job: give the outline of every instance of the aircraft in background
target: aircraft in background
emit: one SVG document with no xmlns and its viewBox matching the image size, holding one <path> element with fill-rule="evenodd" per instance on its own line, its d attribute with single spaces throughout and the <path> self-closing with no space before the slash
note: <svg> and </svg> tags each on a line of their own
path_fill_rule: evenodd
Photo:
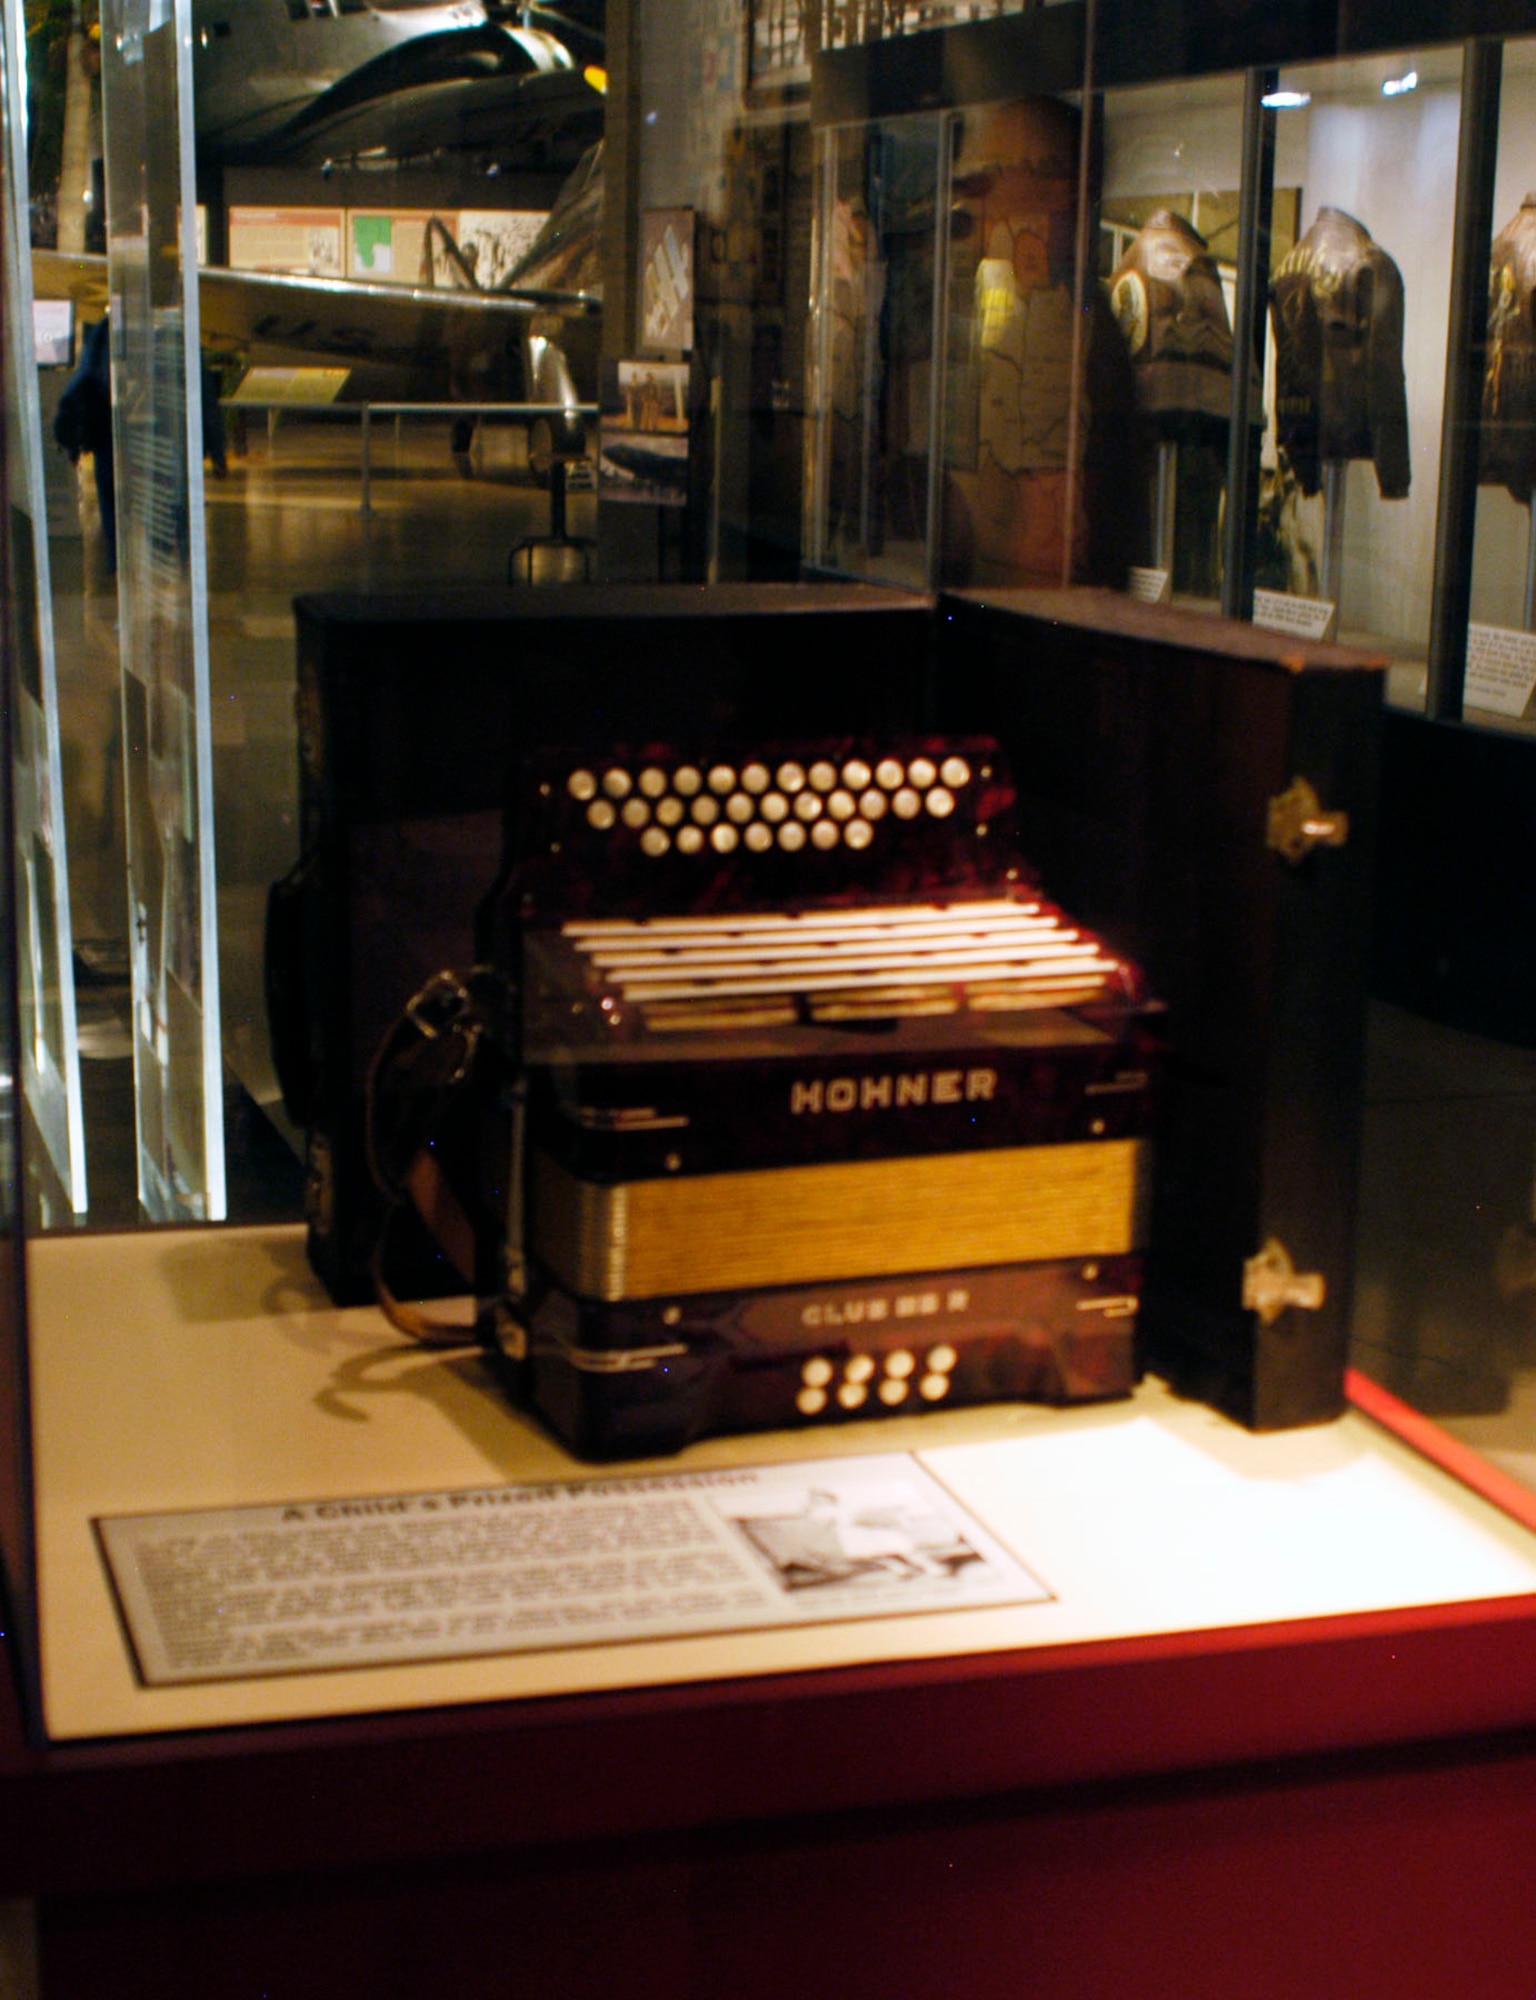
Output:
<svg viewBox="0 0 1536 2000">
<path fill-rule="evenodd" d="M 194 115 L 201 163 L 324 167 L 352 162 L 397 164 L 467 152 L 505 170 L 528 168 L 567 172 L 602 130 L 601 34 L 592 22 L 547 5 L 491 9 L 480 0 L 263 0 L 193 0 Z"/>
</svg>

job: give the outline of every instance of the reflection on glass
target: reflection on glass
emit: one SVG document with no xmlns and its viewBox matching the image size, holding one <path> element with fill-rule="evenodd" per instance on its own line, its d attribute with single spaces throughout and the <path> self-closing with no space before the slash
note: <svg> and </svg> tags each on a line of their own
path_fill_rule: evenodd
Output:
<svg viewBox="0 0 1536 2000">
<path fill-rule="evenodd" d="M 112 298 L 111 357 L 117 468 L 133 1027 L 140 1199 L 154 1219 L 217 1219 L 226 1207 L 213 852 L 197 296 L 183 287 L 182 272 L 196 270 L 191 131 L 189 1 L 108 0 L 102 11 L 108 171 L 108 252 Z"/>
<path fill-rule="evenodd" d="M 1388 698 L 1423 705 L 1433 582 L 1455 198 L 1461 59 L 1456 49 L 1346 61 L 1284 72 L 1279 82 L 1291 101 L 1276 112 L 1276 186 L 1299 192 L 1299 237 L 1289 248 L 1273 247 L 1269 294 L 1273 388 L 1265 447 L 1270 555 L 1291 594 L 1335 605 L 1337 637 L 1387 652 L 1394 663 Z"/>
</svg>

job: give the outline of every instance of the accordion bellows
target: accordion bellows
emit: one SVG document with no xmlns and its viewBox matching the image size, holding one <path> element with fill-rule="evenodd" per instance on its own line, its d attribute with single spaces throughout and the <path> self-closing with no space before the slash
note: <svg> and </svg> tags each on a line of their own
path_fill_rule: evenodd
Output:
<svg viewBox="0 0 1536 2000">
<path fill-rule="evenodd" d="M 521 981 L 527 1105 L 519 1252 L 526 1254 L 524 1392 L 564 1438 L 592 1457 L 670 1448 L 711 1431 L 814 1422 L 1023 1395 L 1063 1401 L 1125 1392 L 1133 1380 L 1135 1309 L 1147 1205 L 1154 1046 L 1149 1004 L 1136 969 L 1044 897 L 1009 844 L 1010 788 L 993 744 L 816 744 L 739 757 L 646 753 L 550 764 L 535 779 L 494 925 Z"/>
</svg>

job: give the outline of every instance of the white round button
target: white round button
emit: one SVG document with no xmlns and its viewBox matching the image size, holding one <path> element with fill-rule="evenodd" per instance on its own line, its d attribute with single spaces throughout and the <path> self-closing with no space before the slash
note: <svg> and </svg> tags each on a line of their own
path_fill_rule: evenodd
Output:
<svg viewBox="0 0 1536 2000">
<path fill-rule="evenodd" d="M 848 846 L 856 851 L 868 848 L 873 838 L 873 831 L 868 822 L 862 819 L 857 819 L 849 822 L 844 830 L 844 837 Z"/>
<path fill-rule="evenodd" d="M 899 761 L 887 758 L 880 761 L 875 768 L 875 782 L 886 791 L 894 791 L 905 783 L 906 776 L 905 769 Z"/>
<path fill-rule="evenodd" d="M 771 775 L 767 767 L 759 762 L 752 762 L 744 767 L 741 774 L 741 783 L 747 792 L 757 795 L 766 791 L 771 783 Z"/>
<path fill-rule="evenodd" d="M 885 1361 L 885 1371 L 888 1376 L 899 1379 L 904 1379 L 912 1374 L 916 1365 L 914 1356 L 907 1350 L 897 1349 L 888 1354 Z"/>
<path fill-rule="evenodd" d="M 690 810 L 693 821 L 702 826 L 712 826 L 719 816 L 719 804 L 715 798 L 706 794 L 701 794 L 693 799 Z"/>
<path fill-rule="evenodd" d="M 603 789 L 609 797 L 618 800 L 628 796 L 632 788 L 632 782 L 627 771 L 614 767 L 605 771 L 602 782 Z"/>
<path fill-rule="evenodd" d="M 820 795 L 810 791 L 802 791 L 794 799 L 794 812 L 799 819 L 809 822 L 818 819 L 823 809 L 823 803 Z"/>
<path fill-rule="evenodd" d="M 610 801 L 600 798 L 595 800 L 588 806 L 586 816 L 589 824 L 598 831 L 606 831 L 615 825 L 617 817 L 616 810 Z"/>
<path fill-rule="evenodd" d="M 773 834 L 771 828 L 760 821 L 754 821 L 746 827 L 743 836 L 745 844 L 751 852 L 761 854 L 773 846 Z"/>
<path fill-rule="evenodd" d="M 787 852 L 799 852 L 806 843 L 805 827 L 798 821 L 788 820 L 779 828 L 777 837 L 780 847 Z"/>
<path fill-rule="evenodd" d="M 804 769 L 797 763 L 790 761 L 781 764 L 776 775 L 778 785 L 784 792 L 792 794 L 803 791 L 806 780 Z"/>
<path fill-rule="evenodd" d="M 860 810 L 869 821 L 877 821 L 886 813 L 888 801 L 885 792 L 875 789 L 865 790 L 858 802 Z"/>
<path fill-rule="evenodd" d="M 837 1390 L 837 1400 L 844 1409 L 850 1411 L 861 1407 L 868 1398 L 868 1390 L 865 1384 L 845 1381 Z"/>
<path fill-rule="evenodd" d="M 842 821 L 853 817 L 857 809 L 853 796 L 848 790 L 838 789 L 831 792 L 827 800 L 827 809 L 833 818 Z"/>
<path fill-rule="evenodd" d="M 829 851 L 838 845 L 841 837 L 839 825 L 833 821 L 824 819 L 817 822 L 811 829 L 812 844 L 820 851 Z"/>
<path fill-rule="evenodd" d="M 844 1370 L 846 1381 L 857 1383 L 867 1382 L 874 1373 L 876 1365 L 873 1357 L 866 1354 L 856 1354 L 849 1359 Z"/>
<path fill-rule="evenodd" d="M 642 851 L 651 858 L 658 858 L 666 853 L 671 845 L 670 836 L 660 827 L 652 825 L 642 833 L 641 842 Z"/>
<path fill-rule="evenodd" d="M 621 817 L 625 825 L 634 828 L 644 827 L 650 819 L 650 804 L 642 797 L 634 796 L 626 799 L 621 810 Z"/>
<path fill-rule="evenodd" d="M 970 780 L 971 770 L 965 759 L 958 756 L 950 756 L 944 760 L 940 768 L 940 776 L 944 785 L 956 790 L 963 788 Z"/>
<path fill-rule="evenodd" d="M 690 855 L 697 855 L 705 845 L 705 836 L 701 829 L 689 823 L 680 828 L 675 839 L 679 852 Z"/>
<path fill-rule="evenodd" d="M 957 1351 L 952 1345 L 945 1343 L 931 1348 L 925 1357 L 927 1370 L 931 1373 L 947 1375 L 953 1371 L 958 1359 Z"/>
<path fill-rule="evenodd" d="M 817 1387 L 801 1388 L 796 1397 L 796 1406 L 800 1414 L 809 1417 L 821 1414 L 827 1407 L 828 1398 L 825 1390 Z"/>
<path fill-rule="evenodd" d="M 701 790 L 703 781 L 700 772 L 692 765 L 685 765 L 678 768 L 673 775 L 673 789 L 682 797 L 691 797 Z"/>
<path fill-rule="evenodd" d="M 721 764 L 710 768 L 707 781 L 710 790 L 723 797 L 736 787 L 737 779 L 735 770 L 728 765 Z"/>
<path fill-rule="evenodd" d="M 578 769 L 570 774 L 567 787 L 570 796 L 580 802 L 587 802 L 595 797 L 597 790 L 597 779 L 590 770 Z"/>
<path fill-rule="evenodd" d="M 660 800 L 656 807 L 656 819 L 661 826 L 674 827 L 685 817 L 685 807 L 682 800 L 673 795 Z"/>
<path fill-rule="evenodd" d="M 664 771 L 653 765 L 642 770 L 638 779 L 639 790 L 648 798 L 653 800 L 661 797 L 667 791 L 667 778 Z"/>
<path fill-rule="evenodd" d="M 712 828 L 710 836 L 711 843 L 715 851 L 723 855 L 734 851 L 739 842 L 740 836 L 736 827 L 723 821 Z"/>
<path fill-rule="evenodd" d="M 830 1383 L 835 1371 L 832 1363 L 825 1356 L 817 1355 L 806 1359 L 801 1368 L 801 1379 L 804 1384 L 814 1387 L 824 1387 Z"/>
<path fill-rule="evenodd" d="M 842 772 L 843 784 L 852 791 L 858 791 L 870 785 L 872 775 L 870 767 L 864 760 L 855 758 L 845 763 Z"/>
<path fill-rule="evenodd" d="M 906 1380 L 888 1377 L 879 1384 L 877 1392 L 881 1401 L 888 1406 L 895 1407 L 905 1400 L 909 1392 L 909 1384 Z"/>
<path fill-rule="evenodd" d="M 919 789 L 925 789 L 934 784 L 939 773 L 931 760 L 925 757 L 914 758 L 909 766 L 907 774 L 909 782 Z"/>
<path fill-rule="evenodd" d="M 943 787 L 936 786 L 928 791 L 925 802 L 928 813 L 935 818 L 946 818 L 954 812 L 955 802 L 952 792 Z"/>
<path fill-rule="evenodd" d="M 725 808 L 727 817 L 736 825 L 743 825 L 752 819 L 755 810 L 753 800 L 744 792 L 734 792 L 726 799 Z"/>
<path fill-rule="evenodd" d="M 910 820 L 918 816 L 922 808 L 922 801 L 918 792 L 909 788 L 903 788 L 896 792 L 892 801 L 892 809 L 897 816 L 904 820 Z"/>
<path fill-rule="evenodd" d="M 790 810 L 788 800 L 782 793 L 774 791 L 769 793 L 762 798 L 759 809 L 763 819 L 772 824 L 777 824 L 785 819 Z"/>
<path fill-rule="evenodd" d="M 919 1394 L 926 1400 L 931 1402 L 940 1400 L 948 1394 L 951 1380 L 947 1374 L 930 1373 L 923 1376 L 919 1384 Z"/>
<path fill-rule="evenodd" d="M 836 767 L 826 760 L 819 760 L 810 766 L 808 776 L 810 785 L 819 792 L 826 793 L 832 791 L 838 782 L 838 773 Z"/>
</svg>

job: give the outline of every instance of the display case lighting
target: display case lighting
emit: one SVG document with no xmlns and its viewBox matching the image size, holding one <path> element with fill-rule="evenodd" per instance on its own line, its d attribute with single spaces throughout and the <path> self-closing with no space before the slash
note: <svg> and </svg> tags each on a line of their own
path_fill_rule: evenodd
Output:
<svg viewBox="0 0 1536 2000">
<path fill-rule="evenodd" d="M 1310 104 L 1311 96 L 1309 92 L 1286 89 L 1278 89 L 1264 95 L 1261 100 L 1263 107 L 1271 109 L 1287 109 L 1302 108 Z"/>
<path fill-rule="evenodd" d="M 1384 80 L 1381 86 L 1382 94 L 1391 97 L 1409 93 L 1418 87 L 1418 75 L 1416 70 L 1411 70 L 1398 77 Z"/>
</svg>

